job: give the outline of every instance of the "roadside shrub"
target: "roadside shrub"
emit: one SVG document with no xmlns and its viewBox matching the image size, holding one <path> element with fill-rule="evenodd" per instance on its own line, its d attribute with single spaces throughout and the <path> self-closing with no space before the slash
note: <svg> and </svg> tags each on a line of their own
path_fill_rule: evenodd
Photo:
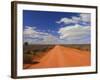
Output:
<svg viewBox="0 0 100 80">
<path fill-rule="evenodd" d="M 23 63 L 24 63 L 28 64 L 29 62 L 29 64 L 32 63 L 33 57 L 33 55 L 31 54 L 24 54 L 23 57 Z"/>
</svg>

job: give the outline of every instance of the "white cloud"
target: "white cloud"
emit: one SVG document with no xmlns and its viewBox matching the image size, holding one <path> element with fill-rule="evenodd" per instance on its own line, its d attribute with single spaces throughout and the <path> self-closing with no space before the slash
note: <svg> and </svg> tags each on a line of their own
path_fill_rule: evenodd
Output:
<svg viewBox="0 0 100 80">
<path fill-rule="evenodd" d="M 76 44 L 81 43 L 81 44 L 84 43 L 89 43 L 90 41 L 90 26 L 86 26 L 77 25 L 73 26 L 66 26 L 59 29 L 58 34 L 61 36 L 57 37 L 49 33 L 47 33 L 44 31 L 42 32 L 41 30 L 37 30 L 36 27 L 29 27 L 29 26 L 25 28 L 23 34 L 24 42 L 29 42 L 31 44 L 74 44 L 78 43 Z"/>
<path fill-rule="evenodd" d="M 77 39 L 78 41 L 76 42 L 81 41 L 79 42 L 83 41 L 82 42 L 87 39 L 90 38 L 90 26 L 86 26 L 77 25 L 73 26 L 66 26 L 62 28 L 60 28 L 58 32 L 60 35 L 60 39 L 64 39 L 65 41 L 69 40 L 69 42 L 73 41 L 72 42 L 74 41 L 75 43 Z M 88 42 L 88 41 L 87 40 L 87 42 Z"/>
<path fill-rule="evenodd" d="M 85 14 L 80 14 L 81 21 L 86 22 L 90 22 L 91 20 L 91 16 L 92 15 L 88 14 L 83 13 Z"/>
<path fill-rule="evenodd" d="M 63 22 L 65 24 L 75 23 L 73 19 L 67 18 L 61 18 L 61 20 L 56 22 L 58 23 L 62 23 Z"/>
<path fill-rule="evenodd" d="M 61 23 L 68 24 L 72 23 L 77 24 L 81 22 L 86 23 L 86 22 L 90 22 L 91 18 L 90 14 L 86 13 L 81 13 L 78 17 L 76 16 L 72 16 L 71 18 L 65 17 L 62 18 L 58 21 L 55 22 L 59 24 Z"/>
<path fill-rule="evenodd" d="M 38 32 L 34 30 L 36 29 L 33 27 L 31 27 L 27 26 L 25 30 L 24 28 L 24 35 L 29 35 L 38 34 Z"/>
<path fill-rule="evenodd" d="M 53 44 L 57 42 L 58 38 L 57 38 L 54 36 L 48 33 L 37 30 L 36 29 L 35 27 L 29 27 L 29 26 L 25 29 L 24 30 L 24 35 L 23 33 L 24 37 L 24 42 L 28 42 L 32 44 Z"/>
</svg>

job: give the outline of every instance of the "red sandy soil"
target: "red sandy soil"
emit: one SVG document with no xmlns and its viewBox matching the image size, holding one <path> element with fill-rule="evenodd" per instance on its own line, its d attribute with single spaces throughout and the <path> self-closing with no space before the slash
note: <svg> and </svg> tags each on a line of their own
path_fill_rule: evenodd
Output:
<svg viewBox="0 0 100 80">
<path fill-rule="evenodd" d="M 90 51 L 85 51 L 72 48 L 62 46 L 58 45 L 54 47 L 54 48 L 47 52 L 45 56 L 40 59 L 39 63 L 35 64 L 27 64 L 23 66 L 28 66 L 25 68 L 29 69 L 38 68 L 54 68 L 57 67 L 55 68 L 60 67 L 71 67 L 86 66 L 90 66 L 91 64 L 90 60 L 91 61 L 90 57 L 91 59 Z"/>
</svg>

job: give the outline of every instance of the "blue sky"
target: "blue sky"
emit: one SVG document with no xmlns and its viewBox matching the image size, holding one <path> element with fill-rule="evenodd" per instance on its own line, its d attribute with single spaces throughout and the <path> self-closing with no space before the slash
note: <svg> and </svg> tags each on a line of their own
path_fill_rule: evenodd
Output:
<svg viewBox="0 0 100 80">
<path fill-rule="evenodd" d="M 41 43 L 46 44 L 76 44 L 80 43 L 81 44 L 85 44 L 90 43 L 90 34 L 91 20 L 90 22 L 91 18 L 91 15 L 88 13 L 82 13 L 66 12 L 58 12 L 42 11 L 35 11 L 27 10 L 23 10 L 23 30 L 24 42 L 28 42 L 32 44 L 43 44 Z"/>
</svg>

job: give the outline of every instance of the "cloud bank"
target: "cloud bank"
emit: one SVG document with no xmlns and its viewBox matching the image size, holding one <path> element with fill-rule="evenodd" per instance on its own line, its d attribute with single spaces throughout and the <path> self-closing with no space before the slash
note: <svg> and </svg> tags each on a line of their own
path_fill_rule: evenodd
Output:
<svg viewBox="0 0 100 80">
<path fill-rule="evenodd" d="M 36 29 L 38 28 L 36 27 L 35 27 L 31 26 L 33 27 L 27 26 L 25 28 L 23 34 L 24 42 L 27 42 L 31 44 L 87 44 L 91 42 L 91 25 L 90 27 L 91 18 L 90 14 L 81 14 L 83 13 L 79 14 L 79 16 L 72 16 L 71 18 L 65 17 L 61 18 L 59 21 L 55 21 L 56 23 L 60 25 L 62 23 L 66 25 L 62 27 L 60 27 L 59 26 L 58 31 L 51 31 L 48 29 L 47 31 L 43 30 Z M 50 32 L 53 32 L 57 34 L 59 35 L 54 35 Z M 73 25 L 67 25 L 69 24 L 75 24 Z"/>
<path fill-rule="evenodd" d="M 82 14 L 82 13 L 78 16 L 72 16 L 71 18 L 65 17 L 62 18 L 58 21 L 55 22 L 59 24 L 61 23 L 68 24 L 78 24 L 82 23 L 86 25 L 87 25 L 91 22 L 91 18 L 90 14 L 84 14 L 86 13 Z"/>
<path fill-rule="evenodd" d="M 60 35 L 60 37 L 59 38 L 64 40 L 69 43 L 89 43 L 90 41 L 90 26 L 83 26 L 79 25 L 76 25 L 72 26 L 67 26 L 60 28 L 58 32 Z"/>
<path fill-rule="evenodd" d="M 36 27 L 33 27 L 27 26 L 26 30 L 25 28 L 24 31 L 23 36 L 24 34 L 23 38 L 24 36 L 24 42 L 29 42 L 31 44 L 52 44 L 57 43 L 58 40 L 59 39 L 51 34 L 44 32 L 36 30 Z"/>
</svg>

